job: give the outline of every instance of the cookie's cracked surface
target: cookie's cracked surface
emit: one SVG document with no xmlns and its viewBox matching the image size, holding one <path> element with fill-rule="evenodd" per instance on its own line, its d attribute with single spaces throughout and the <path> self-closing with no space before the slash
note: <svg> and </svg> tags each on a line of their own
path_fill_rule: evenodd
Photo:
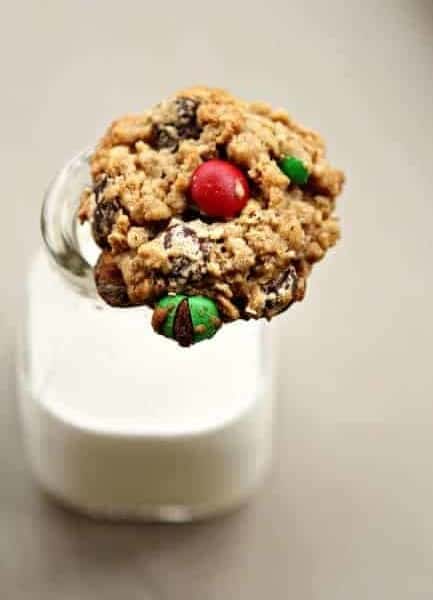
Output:
<svg viewBox="0 0 433 600">
<path fill-rule="evenodd" d="M 94 275 L 102 297 L 108 289 L 110 303 L 119 305 L 142 304 L 153 306 L 159 298 L 170 292 L 189 295 L 203 295 L 215 299 L 224 320 L 272 317 L 304 297 L 307 278 L 314 263 L 320 260 L 339 237 L 339 225 L 333 214 L 336 196 L 340 193 L 344 178 L 342 172 L 330 166 L 325 157 L 324 143 L 318 134 L 298 124 L 282 110 L 275 110 L 262 103 L 240 101 L 224 91 L 204 88 L 192 88 L 180 92 L 148 112 L 124 117 L 114 122 L 98 146 L 91 160 L 91 169 L 94 186 L 83 193 L 79 218 L 91 221 L 94 238 L 103 252 Z M 229 221 L 216 220 L 201 214 L 193 203 L 189 192 L 192 175 L 200 164 L 212 158 L 223 158 L 242 170 L 249 182 L 250 197 L 240 214 Z M 285 157 L 297 158 L 308 172 L 308 180 L 298 185 L 279 167 Z"/>
</svg>

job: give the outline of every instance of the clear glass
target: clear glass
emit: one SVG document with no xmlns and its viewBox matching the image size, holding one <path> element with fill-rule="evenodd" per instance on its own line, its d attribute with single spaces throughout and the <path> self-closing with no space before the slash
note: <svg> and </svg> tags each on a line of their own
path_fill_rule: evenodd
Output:
<svg viewBox="0 0 433 600">
<path fill-rule="evenodd" d="M 42 212 L 42 232 L 45 245 L 34 258 L 28 277 L 27 320 L 19 354 L 18 374 L 24 435 L 35 478 L 48 493 L 67 505 L 95 516 L 170 521 L 184 521 L 213 515 L 234 507 L 249 497 L 263 479 L 271 454 L 273 404 L 271 346 L 266 325 L 261 322 L 237 323 L 226 326 L 211 340 L 185 350 L 151 331 L 149 309 L 142 307 L 123 309 L 111 309 L 98 298 L 91 271 L 99 252 L 86 225 L 79 225 L 76 217 L 81 190 L 89 181 L 88 152 L 83 152 L 67 164 L 57 176 L 47 192 Z"/>
</svg>

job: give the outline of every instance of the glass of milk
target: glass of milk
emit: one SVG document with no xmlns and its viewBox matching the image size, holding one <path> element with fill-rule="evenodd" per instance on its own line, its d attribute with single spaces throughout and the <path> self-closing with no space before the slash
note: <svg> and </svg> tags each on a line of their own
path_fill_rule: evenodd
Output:
<svg viewBox="0 0 433 600">
<path fill-rule="evenodd" d="M 273 399 L 269 332 L 262 322 L 239 322 L 223 327 L 213 339 L 185 349 L 153 332 L 150 324 L 151 310 L 144 308 L 112 309 L 98 298 L 93 281 L 92 266 L 99 255 L 87 225 L 79 226 L 76 217 L 81 191 L 89 182 L 89 152 L 83 152 L 68 163 L 55 179 L 47 193 L 42 212 L 42 231 L 45 244 L 33 260 L 28 279 L 28 307 L 26 324 L 19 354 L 18 375 L 21 412 L 25 440 L 35 478 L 46 492 L 66 505 L 94 516 L 164 521 L 187 521 L 214 515 L 236 507 L 250 497 L 264 477 L 271 453 Z"/>
</svg>

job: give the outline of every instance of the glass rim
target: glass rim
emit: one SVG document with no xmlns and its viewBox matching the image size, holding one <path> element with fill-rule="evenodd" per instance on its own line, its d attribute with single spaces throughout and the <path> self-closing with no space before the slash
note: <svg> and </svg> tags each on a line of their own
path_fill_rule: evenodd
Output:
<svg viewBox="0 0 433 600">
<path fill-rule="evenodd" d="M 77 215 L 79 208 L 81 193 L 86 186 L 91 184 L 89 166 L 89 159 L 94 149 L 89 147 L 73 156 L 56 174 L 49 185 L 44 195 L 40 218 L 40 228 L 45 247 L 57 270 L 82 293 L 94 297 L 96 293 L 93 277 L 93 268 L 82 252 L 77 234 L 78 219 Z"/>
</svg>

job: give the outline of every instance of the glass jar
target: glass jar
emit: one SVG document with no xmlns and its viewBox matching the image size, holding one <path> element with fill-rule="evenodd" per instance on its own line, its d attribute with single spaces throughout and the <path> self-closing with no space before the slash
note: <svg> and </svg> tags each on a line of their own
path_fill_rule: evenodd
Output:
<svg viewBox="0 0 433 600">
<path fill-rule="evenodd" d="M 215 338 L 188 349 L 182 349 L 173 342 L 153 333 L 150 323 L 151 311 L 145 307 L 114 309 L 102 302 L 96 294 L 92 272 L 98 253 L 87 225 L 79 225 L 76 218 L 81 190 L 89 183 L 89 151 L 73 158 L 58 175 L 47 192 L 42 212 L 42 232 L 45 244 L 32 262 L 28 280 L 28 313 L 17 366 L 24 435 L 34 475 L 41 486 L 51 495 L 67 505 L 95 516 L 168 521 L 186 521 L 216 514 L 236 506 L 250 496 L 262 479 L 270 459 L 273 403 L 269 332 L 262 322 L 238 322 L 222 328 Z"/>
</svg>

